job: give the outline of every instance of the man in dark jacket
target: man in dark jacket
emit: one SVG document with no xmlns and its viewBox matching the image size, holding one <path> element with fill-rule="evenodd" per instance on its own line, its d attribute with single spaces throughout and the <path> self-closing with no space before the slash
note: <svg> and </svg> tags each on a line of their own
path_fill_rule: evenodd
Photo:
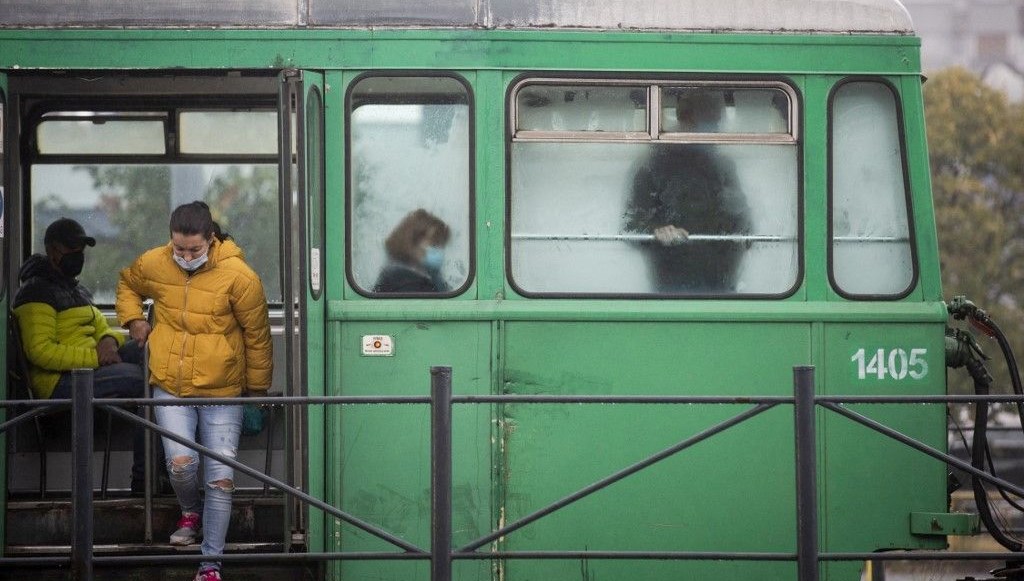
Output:
<svg viewBox="0 0 1024 581">
<path fill-rule="evenodd" d="M 750 219 L 746 199 L 740 190 L 733 163 L 716 151 L 714 145 L 702 143 L 659 143 L 652 145 L 652 153 L 641 165 L 634 176 L 632 195 L 625 217 L 627 231 L 654 235 L 654 241 L 647 250 L 658 292 L 669 294 L 713 295 L 729 294 L 735 290 L 738 267 L 746 248 L 742 241 L 723 238 L 750 233 Z M 722 91 L 696 89 L 680 96 L 677 105 L 677 115 L 682 133 L 713 133 L 717 131 L 722 105 L 717 101 L 723 97 Z M 690 234 L 724 237 L 719 239 L 690 240 Z"/>
<path fill-rule="evenodd" d="M 141 351 L 135 343 L 125 344 L 124 335 L 110 328 L 104 316 L 92 303 L 91 293 L 76 280 L 83 267 L 85 246 L 95 246 L 95 239 L 86 235 L 81 225 L 72 219 L 62 218 L 47 226 L 44 237 L 45 254 L 35 254 L 28 258 L 20 270 L 21 285 L 14 299 L 13 307 L 29 369 L 30 386 L 37 398 L 67 399 L 71 397 L 73 368 L 95 368 L 93 382 L 94 398 L 138 398 L 144 395 L 144 375 L 141 365 Z M 136 432 L 132 480 L 132 490 L 141 490 L 143 479 L 143 432 L 140 427 Z"/>
</svg>

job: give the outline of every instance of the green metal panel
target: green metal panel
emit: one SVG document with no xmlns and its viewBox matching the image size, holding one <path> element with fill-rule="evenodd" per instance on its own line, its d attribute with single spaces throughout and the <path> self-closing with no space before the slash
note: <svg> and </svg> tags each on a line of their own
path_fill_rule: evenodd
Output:
<svg viewBox="0 0 1024 581">
<path fill-rule="evenodd" d="M 782 405 L 507 536 L 505 550 L 604 550 L 792 552 L 795 548 L 793 408 Z M 659 323 L 581 323 L 515 322 L 506 324 L 504 340 L 504 391 L 517 394 L 758 395 L 791 395 L 793 367 L 810 361 L 809 328 L 804 324 Z M 510 522 L 747 409 L 749 405 L 559 405 L 506 404 L 503 415 L 504 519 Z M 507 564 L 508 579 L 563 579 L 578 576 L 581 567 L 595 578 L 792 578 L 796 572 L 793 563 L 617 562 L 515 561 Z"/>
<path fill-rule="evenodd" d="M 93 69 L 132 68 L 303 68 L 314 69 L 361 68 L 527 69 L 688 71 L 780 73 L 817 72 L 887 74 L 915 74 L 920 71 L 919 38 L 903 36 L 787 35 L 573 32 L 438 30 L 362 30 L 0 30 L 0 68 L 89 68 Z"/>
<path fill-rule="evenodd" d="M 915 513 L 910 514 L 910 528 L 912 533 L 920 535 L 935 535 L 939 536 L 954 535 L 972 535 L 980 533 L 980 520 L 978 514 L 960 513 Z"/>
<path fill-rule="evenodd" d="M 900 548 L 942 548 L 945 540 L 912 535 L 909 524 L 910 512 L 946 512 L 946 465 L 874 431 L 830 412 L 823 411 L 819 414 L 823 440 L 823 498 L 828 516 L 824 546 L 833 551 L 865 551 Z M 847 323 L 827 325 L 825 332 L 825 366 L 822 385 L 829 395 L 941 395 L 945 393 L 943 326 L 918 324 L 872 324 Z M 945 406 L 896 404 L 876 405 L 861 404 L 847 407 L 942 451 L 946 450 Z M 884 494 L 880 493 L 879 482 L 884 482 Z"/>
<path fill-rule="evenodd" d="M 324 80 L 322 73 L 302 71 L 304 108 L 308 116 L 300 121 L 304 126 L 304 135 L 306 143 L 303 181 L 307 195 L 306 222 L 322 219 L 324 211 L 311 207 L 317 203 L 317 196 L 311 194 L 319 182 L 322 187 L 321 192 L 328 191 L 324 179 L 326 144 L 317 142 L 326 136 L 322 126 L 324 122 L 324 99 L 319 104 L 309 97 L 311 87 L 323 96 Z M 321 253 L 324 249 L 323 241 L 314 240 L 313 228 L 306 228 L 305 257 L 300 258 L 306 261 L 306 279 L 300 283 L 306 296 L 305 307 L 305 320 L 301 326 L 305 336 L 307 375 L 306 393 L 311 396 L 324 395 L 325 321 L 326 299 L 322 294 L 313 295 L 310 270 L 313 266 L 313 260 L 308 249 L 316 245 Z M 307 451 L 309 466 L 322 466 L 325 461 L 324 440 L 321 436 L 325 433 L 323 408 L 313 406 L 307 410 L 308 434 Z M 322 551 L 324 539 L 324 520 L 318 511 L 307 509 L 308 543 L 310 551 Z M 326 493 L 323 470 L 314 470 L 309 473 L 309 494 L 322 499 Z M 321 125 L 319 133 L 313 133 L 317 128 L 310 126 L 317 123 Z M 320 112 L 309 116 L 309 111 L 318 107 Z M 323 281 L 322 272 L 317 272 L 318 276 L 322 289 Z M 311 176 L 315 171 L 319 176 Z"/>
<path fill-rule="evenodd" d="M 430 411 L 427 405 L 367 405 L 328 410 L 328 423 L 340 427 L 340 437 L 328 454 L 327 480 L 340 482 L 339 503 L 342 509 L 424 549 L 430 549 Z M 368 322 L 337 324 L 340 344 L 334 346 L 335 361 L 340 367 L 339 384 L 331 386 L 332 395 L 430 395 L 430 366 L 445 365 L 453 368 L 453 394 L 491 394 L 490 356 L 492 336 L 490 323 L 409 322 Z M 488 405 L 457 405 L 453 414 L 453 543 L 466 543 L 489 532 L 496 519 L 491 503 L 492 439 L 492 411 Z M 342 579 L 426 579 L 430 570 L 426 562 L 345 562 L 338 566 Z M 348 551 L 392 549 L 386 543 L 347 525 L 339 527 L 339 548 Z M 387 335 L 393 339 L 394 356 L 361 356 L 363 335 Z M 489 578 L 490 562 L 474 561 L 455 567 L 460 579 L 476 580 Z"/>
</svg>

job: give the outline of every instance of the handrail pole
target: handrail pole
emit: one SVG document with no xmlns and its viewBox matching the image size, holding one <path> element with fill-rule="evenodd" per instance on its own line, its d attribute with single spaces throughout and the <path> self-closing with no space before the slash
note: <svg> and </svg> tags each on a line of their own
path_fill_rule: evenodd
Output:
<svg viewBox="0 0 1024 581">
<path fill-rule="evenodd" d="M 93 485 L 92 479 L 93 427 L 93 369 L 73 369 L 72 374 L 72 432 L 74 436 L 72 444 L 72 500 L 73 504 L 72 523 L 72 580 L 77 581 L 93 581 L 93 507 L 92 503 Z"/>
<path fill-rule="evenodd" d="M 431 407 L 431 526 L 432 531 L 431 554 L 431 581 L 451 581 L 452 570 L 451 503 L 452 475 L 452 392 L 451 382 L 452 372 L 451 367 L 434 366 L 430 369 L 432 402 Z"/>
<path fill-rule="evenodd" d="M 133 429 L 143 429 L 144 463 L 144 536 L 143 540 L 146 545 L 152 544 L 154 538 L 153 521 L 153 496 L 155 492 L 155 475 L 153 470 L 155 441 L 152 431 L 135 425 Z M 148 400 L 153 397 L 152 386 L 149 380 L 149 345 L 148 340 L 139 346 L 142 352 L 143 397 Z M 146 312 L 146 320 L 152 329 L 155 314 L 155 302 L 151 302 Z M 143 418 L 152 422 L 155 411 L 152 406 L 143 406 Z M 160 466 L 165 465 L 164 458 L 159 458 Z"/>
<path fill-rule="evenodd" d="M 819 581 L 818 515 L 816 453 L 815 398 L 814 366 L 797 366 L 793 368 L 794 380 L 794 395 L 796 487 L 797 551 L 797 569 L 799 581 Z"/>
</svg>

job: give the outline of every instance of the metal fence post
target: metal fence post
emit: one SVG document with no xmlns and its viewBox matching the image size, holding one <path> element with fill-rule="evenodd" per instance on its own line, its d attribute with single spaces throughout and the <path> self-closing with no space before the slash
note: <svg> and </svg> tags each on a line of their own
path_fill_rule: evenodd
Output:
<svg viewBox="0 0 1024 581">
<path fill-rule="evenodd" d="M 814 366 L 797 366 L 793 368 L 794 378 L 795 458 L 796 467 L 797 567 L 799 581 L 819 581 L 818 514 L 816 460 L 815 394 Z"/>
<path fill-rule="evenodd" d="M 430 368 L 431 378 L 431 509 L 432 538 L 431 549 L 431 581 L 451 581 L 452 568 L 451 545 L 451 499 L 452 477 L 452 406 L 451 367 L 434 366 Z"/>
<path fill-rule="evenodd" d="M 73 504 L 72 525 L 72 579 L 76 581 L 93 581 L 93 508 L 92 504 L 93 484 L 92 458 L 93 448 L 93 369 L 73 369 L 72 374 L 72 483 L 72 500 Z"/>
</svg>

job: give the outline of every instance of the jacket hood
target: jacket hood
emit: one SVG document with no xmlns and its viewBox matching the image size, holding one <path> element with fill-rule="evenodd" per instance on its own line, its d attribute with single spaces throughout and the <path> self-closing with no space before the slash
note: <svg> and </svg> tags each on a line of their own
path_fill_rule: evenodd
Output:
<svg viewBox="0 0 1024 581">
<path fill-rule="evenodd" d="M 62 278 L 57 271 L 53 267 L 48 257 L 42 254 L 32 254 L 22 265 L 19 272 L 19 280 L 23 283 L 33 277 L 38 276 L 43 276 L 52 279 L 58 279 Z"/>
</svg>

